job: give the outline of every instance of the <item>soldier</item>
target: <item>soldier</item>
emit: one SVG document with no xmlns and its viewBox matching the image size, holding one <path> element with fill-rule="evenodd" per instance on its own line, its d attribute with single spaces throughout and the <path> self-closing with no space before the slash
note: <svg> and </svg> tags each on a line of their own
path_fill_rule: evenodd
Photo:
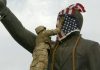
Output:
<svg viewBox="0 0 100 70">
<path fill-rule="evenodd" d="M 42 26 L 38 26 L 35 30 L 37 34 L 36 41 L 36 46 L 33 52 L 33 60 L 31 65 L 30 70 L 47 70 L 48 62 L 48 50 L 50 50 L 50 45 L 51 47 L 50 41 L 51 43 L 50 36 L 55 35 L 59 33 L 60 33 L 60 28 L 58 28 L 54 30 L 46 30 L 46 27 Z"/>
<path fill-rule="evenodd" d="M 53 47 L 55 47 L 51 54 L 49 54 L 48 66 L 48 70 L 100 70 L 100 45 L 96 42 L 82 38 L 81 34 L 80 33 L 82 27 L 83 21 L 83 17 L 81 13 L 84 9 L 84 7 L 83 6 L 79 4 L 76 5 L 78 6 L 72 5 L 66 9 L 68 10 L 64 11 L 64 10 L 59 13 L 58 20 L 59 22 L 60 17 L 64 17 L 64 22 L 62 22 L 62 25 L 61 32 L 58 36 L 58 41 L 56 42 L 52 42 L 52 45 L 56 45 Z M 24 28 L 21 23 L 15 16 L 6 6 L 6 0 L 0 0 L 0 14 L 2 18 L 1 21 L 2 23 L 6 28 L 15 40 L 27 50 L 31 53 L 32 53 L 36 45 L 35 40 L 36 42 L 36 35 L 33 33 Z M 58 24 L 57 26 L 59 26 Z"/>
</svg>

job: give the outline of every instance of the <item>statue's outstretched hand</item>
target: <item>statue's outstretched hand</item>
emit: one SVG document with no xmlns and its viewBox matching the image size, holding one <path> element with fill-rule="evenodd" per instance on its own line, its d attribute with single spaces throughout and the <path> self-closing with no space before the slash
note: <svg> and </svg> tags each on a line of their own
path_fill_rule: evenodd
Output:
<svg viewBox="0 0 100 70">
<path fill-rule="evenodd" d="M 5 0 L 0 0 L 0 11 L 2 11 L 6 6 L 7 1 Z"/>
</svg>

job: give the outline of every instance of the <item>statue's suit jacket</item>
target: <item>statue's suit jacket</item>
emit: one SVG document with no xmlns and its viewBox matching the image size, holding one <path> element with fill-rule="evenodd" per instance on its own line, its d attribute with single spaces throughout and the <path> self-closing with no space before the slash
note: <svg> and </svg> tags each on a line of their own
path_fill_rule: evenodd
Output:
<svg viewBox="0 0 100 70">
<path fill-rule="evenodd" d="M 80 39 L 80 40 L 76 49 L 76 54 L 77 52 L 76 57 L 77 55 L 76 64 L 77 64 L 76 66 L 77 70 L 100 70 L 100 47 L 98 43 L 96 42 L 95 42 L 81 38 Z M 33 52 L 35 45 L 35 43 L 36 35 L 24 28 L 21 23 L 12 12 L 8 9 L 5 13 L 3 11 L 3 14 L 6 14 L 7 12 L 7 16 L 6 16 L 1 20 L 3 24 L 14 39 L 27 50 L 31 53 Z M 62 41 L 57 49 L 55 56 L 55 59 L 54 70 L 72 70 L 72 54 L 71 56 L 73 46 L 75 45 L 75 40 L 76 42 L 77 34 L 76 36 L 72 36 L 72 37 L 67 39 L 64 41 Z M 50 68 L 51 62 L 51 58 L 49 55 L 49 61 L 48 70 L 52 70 Z"/>
<path fill-rule="evenodd" d="M 98 43 L 93 41 L 88 40 L 81 38 L 80 39 L 76 48 L 76 70 L 99 70 L 100 68 L 100 47 Z M 72 50 L 75 45 L 75 43 L 77 39 L 78 36 L 74 36 L 70 38 L 65 40 L 64 42 L 63 40 L 57 49 L 56 54 L 55 52 L 55 57 L 54 70 L 72 70 L 73 65 L 71 64 L 73 64 L 72 59 L 72 52 L 73 52 Z M 51 65 L 50 66 L 51 62 L 51 59 L 49 58 L 50 59 L 49 62 L 50 60 L 49 64 L 50 62 L 49 67 L 49 69 L 47 70 L 52 70 L 50 69 Z"/>
</svg>

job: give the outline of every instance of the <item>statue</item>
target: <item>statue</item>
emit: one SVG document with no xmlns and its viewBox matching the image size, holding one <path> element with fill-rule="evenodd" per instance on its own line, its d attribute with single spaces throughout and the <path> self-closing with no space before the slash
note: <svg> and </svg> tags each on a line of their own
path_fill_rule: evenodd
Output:
<svg viewBox="0 0 100 70">
<path fill-rule="evenodd" d="M 38 26 L 35 30 L 37 34 L 36 41 L 36 46 L 33 52 L 33 60 L 31 65 L 30 70 L 47 70 L 48 62 L 48 51 L 52 50 L 50 49 L 51 45 L 51 41 L 50 38 L 51 40 L 50 36 L 58 34 L 60 32 L 60 28 L 58 28 L 54 30 L 46 30 L 46 27 L 42 26 Z"/>
<path fill-rule="evenodd" d="M 100 45 L 96 42 L 88 40 L 87 40 L 83 38 L 82 37 L 80 33 L 82 27 L 83 21 L 83 17 L 81 13 L 82 11 L 85 12 L 84 8 L 81 4 L 77 3 L 79 4 L 72 5 L 65 9 L 60 12 L 57 20 L 59 21 L 62 16 L 64 21 L 62 23 L 61 30 L 60 34 L 57 35 L 57 40 L 56 42 L 52 42 L 52 45 L 55 47 L 52 49 L 52 53 L 49 54 L 48 63 L 48 69 L 46 70 L 99 70 L 100 68 Z M 11 35 L 20 45 L 31 53 L 32 53 L 36 45 L 35 43 L 36 39 L 36 35 L 33 33 L 24 28 L 20 21 L 16 18 L 16 17 L 10 10 L 6 5 L 6 0 L 0 0 L 0 9 L 1 21 L 2 23 Z M 59 26 L 59 24 L 56 25 Z"/>
</svg>

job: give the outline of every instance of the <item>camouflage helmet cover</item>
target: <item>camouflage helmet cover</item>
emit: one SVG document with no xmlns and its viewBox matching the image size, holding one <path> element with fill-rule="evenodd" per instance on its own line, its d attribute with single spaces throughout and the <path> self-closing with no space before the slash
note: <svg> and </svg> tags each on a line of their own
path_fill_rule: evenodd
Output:
<svg viewBox="0 0 100 70">
<path fill-rule="evenodd" d="M 35 28 L 36 33 L 38 34 L 42 31 L 46 29 L 47 28 L 43 26 L 39 26 Z"/>
</svg>

